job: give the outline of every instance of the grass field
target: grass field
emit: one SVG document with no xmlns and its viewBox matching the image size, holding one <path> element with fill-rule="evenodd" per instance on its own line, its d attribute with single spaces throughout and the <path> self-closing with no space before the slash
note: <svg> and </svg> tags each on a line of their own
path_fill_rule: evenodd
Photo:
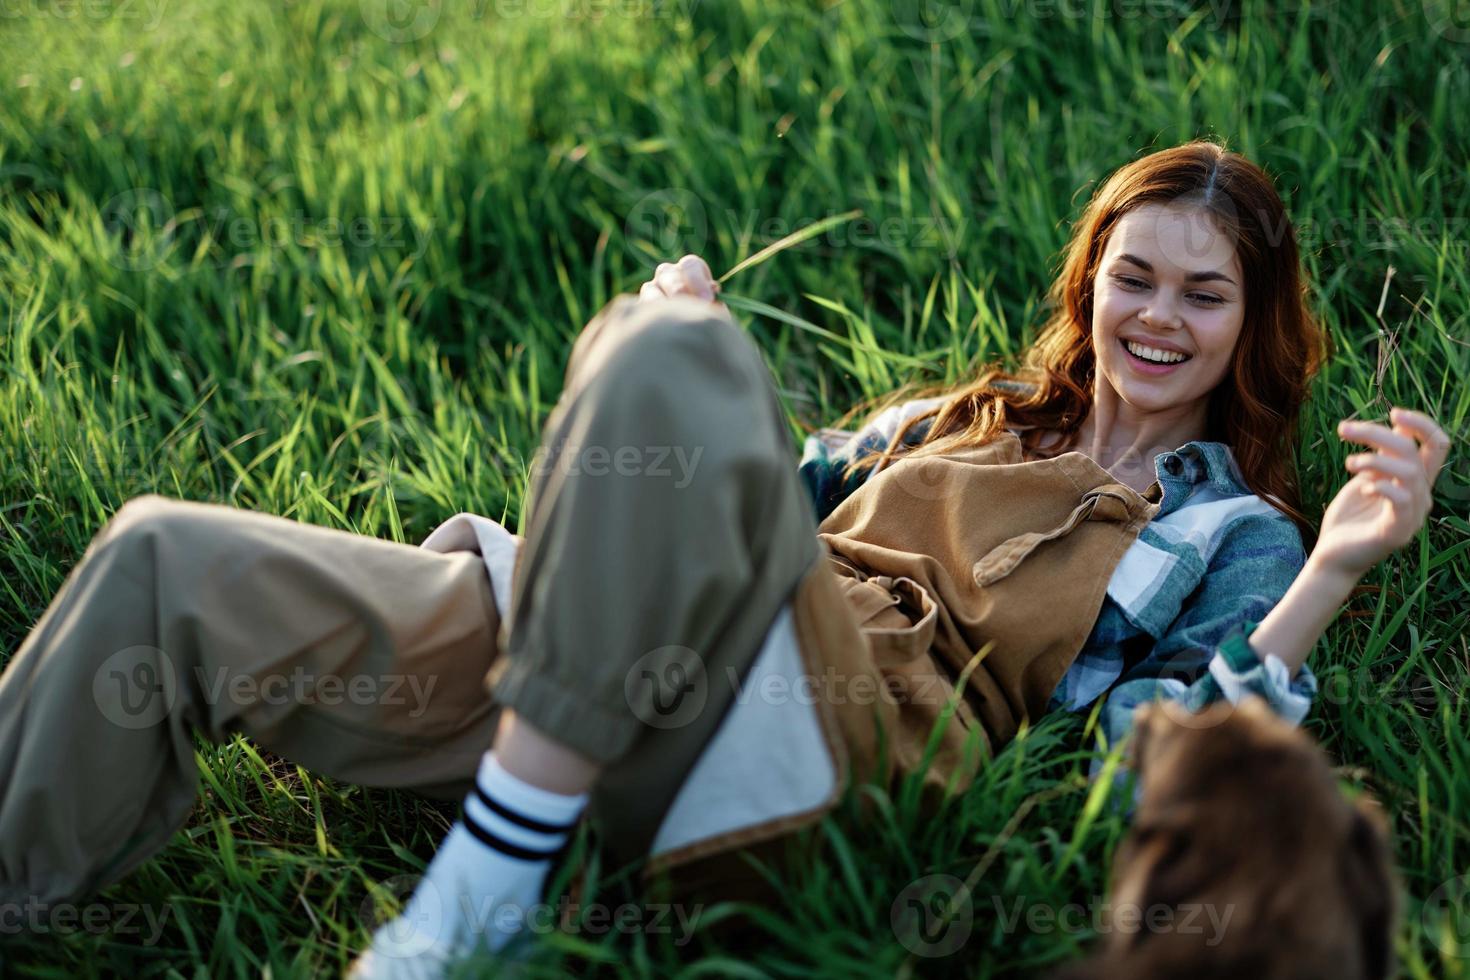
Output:
<svg viewBox="0 0 1470 980">
<path fill-rule="evenodd" d="M 1426 534 L 1373 572 L 1311 659 L 1324 690 L 1306 725 L 1340 763 L 1344 785 L 1386 802 L 1406 895 L 1397 948 L 1404 977 L 1470 977 L 1470 916 L 1461 895 L 1470 867 L 1470 601 L 1470 472 L 1464 460 L 1470 385 L 1470 28 L 1448 0 L 1268 4 L 1246 0 L 956 0 L 927 9 L 863 0 L 476 0 L 472 3 L 33 0 L 0 8 L 0 651 L 13 652 L 107 516 L 140 492 L 222 502 L 413 544 L 459 509 L 518 523 L 528 463 L 575 331 L 613 294 L 636 287 L 658 261 L 697 251 L 720 273 L 784 235 L 855 208 L 863 214 L 729 280 L 739 314 L 770 359 L 797 435 L 907 381 L 960 380 L 982 359 L 1012 357 L 1036 327 L 1056 252 L 1092 185 L 1134 155 L 1201 135 L 1221 138 L 1273 172 L 1303 237 L 1314 299 L 1337 348 L 1302 422 L 1306 511 L 1317 515 L 1346 477 L 1335 421 L 1351 413 L 1382 420 L 1390 403 L 1426 409 L 1458 438 Z M 1095 908 L 1124 824 L 1078 785 L 1096 745 L 1089 717 L 1045 718 L 937 821 L 920 823 L 904 797 L 867 823 L 849 814 L 820 829 L 821 863 L 785 872 L 781 906 L 705 908 L 693 938 L 584 929 L 539 941 L 537 968 L 623 975 L 1016 976 L 1077 955 L 1095 938 L 1090 919 L 1051 929 L 1010 924 L 1014 909 Z M 165 916 L 158 931 L 72 928 L 0 940 L 0 974 L 23 976 L 287 977 L 339 971 L 364 942 L 371 884 L 420 869 L 456 811 L 404 794 L 337 785 L 236 742 L 197 747 L 204 795 L 189 825 L 154 862 L 96 899 L 115 925 L 125 907 Z M 912 881 L 979 871 L 956 953 L 919 956 L 895 938 L 889 908 Z M 710 929 L 722 916 L 746 921 L 757 941 L 736 944 Z"/>
</svg>

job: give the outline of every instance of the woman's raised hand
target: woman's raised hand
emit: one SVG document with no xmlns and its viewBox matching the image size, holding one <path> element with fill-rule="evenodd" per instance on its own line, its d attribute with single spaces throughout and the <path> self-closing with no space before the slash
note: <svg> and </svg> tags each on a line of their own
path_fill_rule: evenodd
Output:
<svg viewBox="0 0 1470 980">
<path fill-rule="evenodd" d="M 639 292 L 639 300 L 650 300 L 685 295 L 714 302 L 721 285 L 715 281 L 709 266 L 702 258 L 692 254 L 686 254 L 676 263 L 662 263 L 657 266 L 652 280 L 643 284 Z"/>
<path fill-rule="evenodd" d="M 1425 522 L 1432 505 L 1431 490 L 1448 455 L 1451 440 L 1432 418 L 1419 412 L 1395 406 L 1390 413 L 1391 427 L 1371 422 L 1342 420 L 1337 431 L 1342 439 L 1367 445 L 1372 450 L 1348 456 L 1345 467 L 1354 475 L 1329 504 L 1325 512 L 1317 544 L 1309 560 L 1357 579 L 1390 553 L 1411 541 Z"/>
</svg>

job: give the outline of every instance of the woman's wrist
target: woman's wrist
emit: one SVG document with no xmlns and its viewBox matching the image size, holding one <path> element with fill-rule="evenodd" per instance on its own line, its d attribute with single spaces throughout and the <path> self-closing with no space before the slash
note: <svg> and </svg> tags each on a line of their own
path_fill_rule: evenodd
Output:
<svg viewBox="0 0 1470 980">
<path fill-rule="evenodd" d="M 1355 587 L 1369 569 L 1355 570 L 1344 569 L 1334 563 L 1320 559 L 1314 552 L 1308 558 L 1300 575 L 1309 575 L 1311 579 L 1320 583 L 1322 588 L 1341 592 L 1341 598 L 1345 601 Z"/>
<path fill-rule="evenodd" d="M 1284 662 L 1290 675 L 1295 675 L 1326 628 L 1333 620 L 1361 576 L 1324 561 L 1315 561 L 1310 557 L 1284 596 L 1252 632 L 1249 641 L 1251 647 L 1264 662 L 1266 655 L 1275 655 Z"/>
</svg>

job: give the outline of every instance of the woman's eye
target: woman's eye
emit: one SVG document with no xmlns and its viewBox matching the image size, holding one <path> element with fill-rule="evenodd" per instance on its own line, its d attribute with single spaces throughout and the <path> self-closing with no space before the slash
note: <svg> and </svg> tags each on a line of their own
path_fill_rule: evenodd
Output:
<svg viewBox="0 0 1470 980">
<path fill-rule="evenodd" d="M 1123 288 L 1129 291 L 1138 291 L 1148 288 L 1148 283 L 1133 277 L 1116 275 L 1112 278 Z"/>
<path fill-rule="evenodd" d="M 1198 303 L 1211 306 L 1219 305 L 1224 302 L 1223 298 L 1210 294 L 1201 294 L 1197 293 L 1191 295 L 1191 299 Z"/>
</svg>

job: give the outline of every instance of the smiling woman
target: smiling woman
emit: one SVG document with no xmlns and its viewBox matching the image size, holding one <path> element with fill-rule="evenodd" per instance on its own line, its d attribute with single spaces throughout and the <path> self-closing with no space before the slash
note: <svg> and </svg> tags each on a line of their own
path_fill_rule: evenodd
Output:
<svg viewBox="0 0 1470 980">
<path fill-rule="evenodd" d="M 1325 336 L 1306 305 L 1295 231 L 1269 176 L 1254 163 L 1213 143 L 1198 141 L 1147 155 L 1118 170 L 1100 187 L 1075 225 L 1049 296 L 1054 310 L 1014 376 L 993 365 L 960 390 L 948 392 L 932 411 L 916 415 L 884 455 L 855 461 L 853 473 L 887 462 L 899 448 L 930 454 L 985 442 L 1007 426 L 1020 430 L 1028 459 L 1079 450 L 1140 491 L 1153 480 L 1153 458 L 1197 438 L 1229 445 L 1246 486 L 1291 518 L 1306 540 L 1312 525 L 1301 511 L 1294 466 L 1299 412 L 1326 352 Z M 1125 341 L 1188 356 L 1170 366 L 1129 354 Z"/>
<path fill-rule="evenodd" d="M 855 784 L 915 775 L 938 795 L 969 788 L 986 757 L 1047 711 L 1100 707 L 1109 745 L 1127 736 L 1138 703 L 1161 699 L 1191 710 L 1256 694 L 1292 724 L 1305 717 L 1317 687 L 1304 659 L 1354 581 L 1422 527 L 1449 441 L 1426 415 L 1397 410 L 1393 429 L 1367 424 L 1340 433 L 1378 448 L 1349 461 L 1356 474 L 1327 510 L 1310 560 L 1303 549 L 1294 480 L 1295 422 L 1318 359 L 1320 332 L 1302 304 L 1295 238 L 1270 182 L 1258 168 L 1210 143 L 1195 143 L 1140 159 L 1109 179 L 1078 222 L 1053 294 L 1057 308 L 1014 378 L 991 368 L 959 392 L 886 410 L 854 438 L 811 441 L 801 469 L 791 467 L 786 420 L 761 353 L 720 303 L 706 263 L 692 255 L 657 268 L 653 282 L 608 304 L 578 336 L 535 469 L 523 541 L 478 514 L 447 522 L 418 548 L 222 506 L 143 495 L 124 505 L 94 541 L 0 677 L 0 903 L 27 908 L 97 890 L 143 862 L 188 818 L 198 782 L 191 737 L 247 734 L 264 748 L 339 779 L 464 798 L 465 805 L 401 915 L 376 930 L 357 977 L 441 977 L 474 951 L 500 952 L 525 934 L 552 869 L 585 812 L 595 814 L 610 858 L 724 889 L 746 865 L 731 855 L 817 821 Z M 426 692 L 411 708 L 388 690 L 348 699 L 264 697 L 300 670 L 355 691 L 363 678 Z M 823 694 L 776 701 L 740 695 L 771 678 Z"/>
</svg>

